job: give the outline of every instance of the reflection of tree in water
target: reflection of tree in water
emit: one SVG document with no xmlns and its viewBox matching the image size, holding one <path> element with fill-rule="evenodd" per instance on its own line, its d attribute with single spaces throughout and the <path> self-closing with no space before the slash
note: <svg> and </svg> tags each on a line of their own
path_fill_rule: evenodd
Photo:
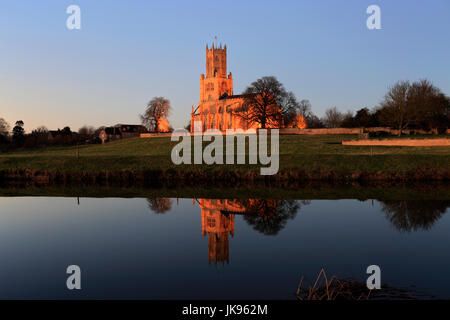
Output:
<svg viewBox="0 0 450 320">
<path fill-rule="evenodd" d="M 285 227 L 289 219 L 295 218 L 296 214 L 300 207 L 300 203 L 294 200 L 279 200 L 257 199 L 251 199 L 247 200 L 240 200 L 240 204 L 246 208 L 243 219 L 256 230 L 266 235 L 275 235 Z M 308 201 L 301 202 L 305 205 L 309 203 Z"/>
<path fill-rule="evenodd" d="M 155 199 L 148 198 L 147 200 L 149 208 L 155 213 L 160 214 L 164 213 L 170 210 L 172 206 L 172 199 L 166 198 L 153 198 Z"/>
<path fill-rule="evenodd" d="M 450 205 L 450 201 L 442 200 L 391 200 L 387 201 L 379 201 L 382 205 L 382 210 L 385 214 L 387 219 L 400 231 L 416 231 L 420 229 L 428 230 L 433 226 L 436 221 L 440 219 Z"/>
</svg>

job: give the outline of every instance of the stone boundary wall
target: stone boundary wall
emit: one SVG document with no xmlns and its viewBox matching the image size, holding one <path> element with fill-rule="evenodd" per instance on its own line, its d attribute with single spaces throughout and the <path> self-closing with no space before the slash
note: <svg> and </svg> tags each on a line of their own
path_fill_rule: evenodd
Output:
<svg viewBox="0 0 450 320">
<path fill-rule="evenodd" d="M 164 137 L 170 137 L 171 135 L 171 133 L 141 133 L 140 136 L 140 138 L 147 138 Z"/>
<path fill-rule="evenodd" d="M 280 134 L 300 134 L 309 135 L 332 134 L 356 134 L 369 133 L 384 132 L 390 135 L 399 135 L 399 129 L 394 129 L 387 127 L 368 127 L 366 128 L 331 128 L 309 129 L 287 128 L 280 129 Z M 419 134 L 424 135 L 428 135 L 439 134 L 436 130 L 427 131 L 419 129 L 404 129 L 401 134 L 410 135 Z M 447 129 L 445 133 L 450 134 L 450 129 Z"/>
<path fill-rule="evenodd" d="M 383 132 L 387 133 L 391 135 L 396 135 L 400 134 L 398 129 L 394 129 L 387 127 L 367 127 L 369 128 L 364 128 L 364 132 L 373 132 L 371 133 L 378 132 Z M 417 134 L 424 135 L 437 135 L 438 131 L 435 129 L 428 131 L 420 129 L 403 129 L 401 133 L 407 135 L 413 135 Z M 448 129 L 447 132 L 448 134 Z"/>
<path fill-rule="evenodd" d="M 284 129 L 280 129 L 280 134 L 288 134 L 309 135 L 334 134 L 362 134 L 364 129 L 360 128 L 327 128 L 309 129 L 287 128 L 282 128 Z"/>
<path fill-rule="evenodd" d="M 361 134 L 363 130 L 360 128 L 334 128 L 326 129 L 328 128 L 312 129 L 307 129 L 287 128 L 283 128 L 279 130 L 280 135 L 286 134 L 309 135 L 333 134 Z M 144 133 L 140 135 L 141 138 L 145 138 L 164 137 L 171 136 L 171 133 Z M 267 130 L 270 132 L 270 129 Z M 225 134 L 225 130 L 223 133 Z"/>
<path fill-rule="evenodd" d="M 368 140 L 356 140 L 342 141 L 342 145 L 365 146 L 410 146 L 421 147 L 444 146 L 450 146 L 450 139 L 446 138 L 437 138 L 435 139 L 390 139 L 376 140 L 372 139 Z"/>
<path fill-rule="evenodd" d="M 346 134 L 361 135 L 368 132 L 385 132 L 391 135 L 398 135 L 398 130 L 385 127 L 372 127 L 368 128 L 324 128 L 310 129 L 288 128 L 283 128 L 278 130 L 281 135 L 287 135 L 291 134 L 300 135 L 311 135 Z M 166 137 L 170 137 L 172 133 L 143 133 L 139 135 L 142 138 Z M 413 134 L 428 134 L 430 135 L 435 134 L 438 132 L 419 130 L 402 130 L 402 134 L 408 135 Z M 450 134 L 450 129 L 447 129 L 447 134 Z"/>
</svg>

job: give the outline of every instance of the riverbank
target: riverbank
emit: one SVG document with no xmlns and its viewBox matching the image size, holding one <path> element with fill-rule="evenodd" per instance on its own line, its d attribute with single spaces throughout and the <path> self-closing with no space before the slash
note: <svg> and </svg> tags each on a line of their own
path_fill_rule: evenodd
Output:
<svg viewBox="0 0 450 320">
<path fill-rule="evenodd" d="M 368 199 L 421 201 L 426 200 L 450 200 L 450 186 L 446 183 L 420 183 L 372 182 L 367 184 L 351 183 L 339 184 L 319 181 L 300 184 L 291 184 L 283 187 L 251 186 L 239 185 L 232 187 L 226 187 L 222 185 L 217 185 L 213 187 L 190 187 L 186 186 L 172 187 L 147 187 L 143 185 L 123 185 L 117 184 L 107 185 L 66 185 L 62 184 L 56 185 L 52 184 L 22 183 L 13 182 L 0 185 L 0 197 L 78 197 L 101 198 L 105 197 L 130 198 L 199 198 L 222 199 L 295 199 L 307 200 L 316 199 L 328 200 L 349 199 L 368 200 Z"/>
<path fill-rule="evenodd" d="M 77 147 L 55 147 L 6 153 L 0 154 L 0 181 L 16 181 L 52 184 L 64 183 L 77 184 L 140 184 L 152 186 L 171 185 L 202 186 L 219 184 L 229 186 L 240 184 L 253 185 L 276 185 L 280 186 L 310 181 L 353 182 L 386 181 L 450 181 L 450 147 L 415 147 L 349 146 L 342 145 L 340 141 L 356 139 L 355 135 L 287 136 L 280 136 L 280 168 L 278 174 L 271 176 L 260 176 L 261 165 L 174 165 L 169 155 L 176 142 L 171 142 L 169 137 L 148 139 L 127 139 L 113 142 L 103 145 L 89 145 Z"/>
</svg>

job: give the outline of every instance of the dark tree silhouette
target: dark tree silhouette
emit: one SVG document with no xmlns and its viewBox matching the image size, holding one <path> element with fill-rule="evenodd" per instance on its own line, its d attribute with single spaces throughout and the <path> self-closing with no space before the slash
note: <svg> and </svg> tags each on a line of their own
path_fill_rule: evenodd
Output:
<svg viewBox="0 0 450 320">
<path fill-rule="evenodd" d="M 281 126 L 279 127 L 284 126 L 286 127 L 292 124 L 295 120 L 297 116 L 297 114 L 302 114 L 298 112 L 301 110 L 301 106 L 299 102 L 297 100 L 293 92 L 287 92 L 287 94 L 281 100 L 281 106 L 282 122 L 277 125 Z"/>
<path fill-rule="evenodd" d="M 79 129 L 78 132 L 80 135 L 85 136 L 93 136 L 95 133 L 96 129 L 92 126 L 89 126 L 85 125 Z"/>
<path fill-rule="evenodd" d="M 385 214 L 387 219 L 400 231 L 404 231 L 408 232 L 412 231 L 416 231 L 420 229 L 429 230 L 445 213 L 450 206 L 450 201 L 446 200 L 390 200 L 388 201 L 379 201 L 382 205 L 382 210 Z"/>
<path fill-rule="evenodd" d="M 417 116 L 408 103 L 408 98 L 411 85 L 409 81 L 400 81 L 390 87 L 388 92 L 385 96 L 381 104 L 380 115 L 380 122 L 384 124 L 389 126 L 394 127 L 399 130 L 399 135 L 401 135 L 401 130 L 405 129 Z"/>
<path fill-rule="evenodd" d="M 298 104 L 297 109 L 298 114 L 302 115 L 305 119 L 311 116 L 312 116 L 312 107 L 310 101 L 306 99 L 302 99 Z"/>
<path fill-rule="evenodd" d="M 294 200 L 278 200 L 256 199 L 251 199 L 247 200 L 242 200 L 241 203 L 246 209 L 243 219 L 257 231 L 266 235 L 275 235 L 285 227 L 288 220 L 295 218 L 296 214 L 300 207 L 300 204 Z"/>
<path fill-rule="evenodd" d="M 344 114 L 343 114 L 335 107 L 326 110 L 324 118 L 322 122 L 324 123 L 327 128 L 335 128 L 340 127 L 344 119 Z"/>
<path fill-rule="evenodd" d="M 311 113 L 310 115 L 305 118 L 307 124 L 307 128 L 324 128 L 325 126 L 321 119 L 315 115 Z"/>
<path fill-rule="evenodd" d="M 21 147 L 24 143 L 25 137 L 25 132 L 23 126 L 24 126 L 24 122 L 21 120 L 20 120 L 16 122 L 14 127 L 12 131 L 13 135 L 12 138 L 14 143 L 17 147 Z"/>
<path fill-rule="evenodd" d="M 240 117 L 249 123 L 256 123 L 260 124 L 261 128 L 266 128 L 269 126 L 281 126 L 285 120 L 289 121 L 297 108 L 298 104 L 293 93 L 291 92 L 287 92 L 282 84 L 273 76 L 265 76 L 252 83 L 244 92 L 244 103 L 242 107 L 233 114 Z"/>
<path fill-rule="evenodd" d="M 70 128 L 70 127 L 67 126 L 63 128 L 61 132 L 62 132 L 62 135 L 69 136 L 73 135 L 72 134 L 72 132 Z"/>
<path fill-rule="evenodd" d="M 450 125 L 450 99 L 441 92 L 439 88 L 435 87 L 432 83 L 427 80 L 421 80 L 416 82 L 400 81 L 390 88 L 381 104 L 379 111 L 379 119 L 382 124 L 394 127 L 399 130 L 399 136 L 402 129 L 411 128 L 431 129 L 434 128 L 443 131 Z"/>
</svg>

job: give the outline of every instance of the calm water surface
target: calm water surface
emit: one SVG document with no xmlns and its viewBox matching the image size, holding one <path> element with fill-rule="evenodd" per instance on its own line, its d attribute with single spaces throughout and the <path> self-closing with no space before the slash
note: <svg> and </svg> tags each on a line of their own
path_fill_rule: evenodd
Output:
<svg viewBox="0 0 450 320">
<path fill-rule="evenodd" d="M 413 288 L 443 298 L 450 298 L 450 278 L 446 275 L 450 268 L 449 244 L 450 236 L 450 201 L 302 200 L 276 200 L 188 199 L 13 197 L 0 197 L 0 298 L 70 298 L 231 299 L 294 299 L 297 286 L 302 275 L 313 281 L 322 267 L 330 274 L 350 276 L 366 282 L 366 267 L 373 264 L 381 266 L 382 282 L 393 286 Z M 73 264 L 79 265 L 82 272 L 82 291 L 66 290 L 66 267 Z"/>
</svg>

